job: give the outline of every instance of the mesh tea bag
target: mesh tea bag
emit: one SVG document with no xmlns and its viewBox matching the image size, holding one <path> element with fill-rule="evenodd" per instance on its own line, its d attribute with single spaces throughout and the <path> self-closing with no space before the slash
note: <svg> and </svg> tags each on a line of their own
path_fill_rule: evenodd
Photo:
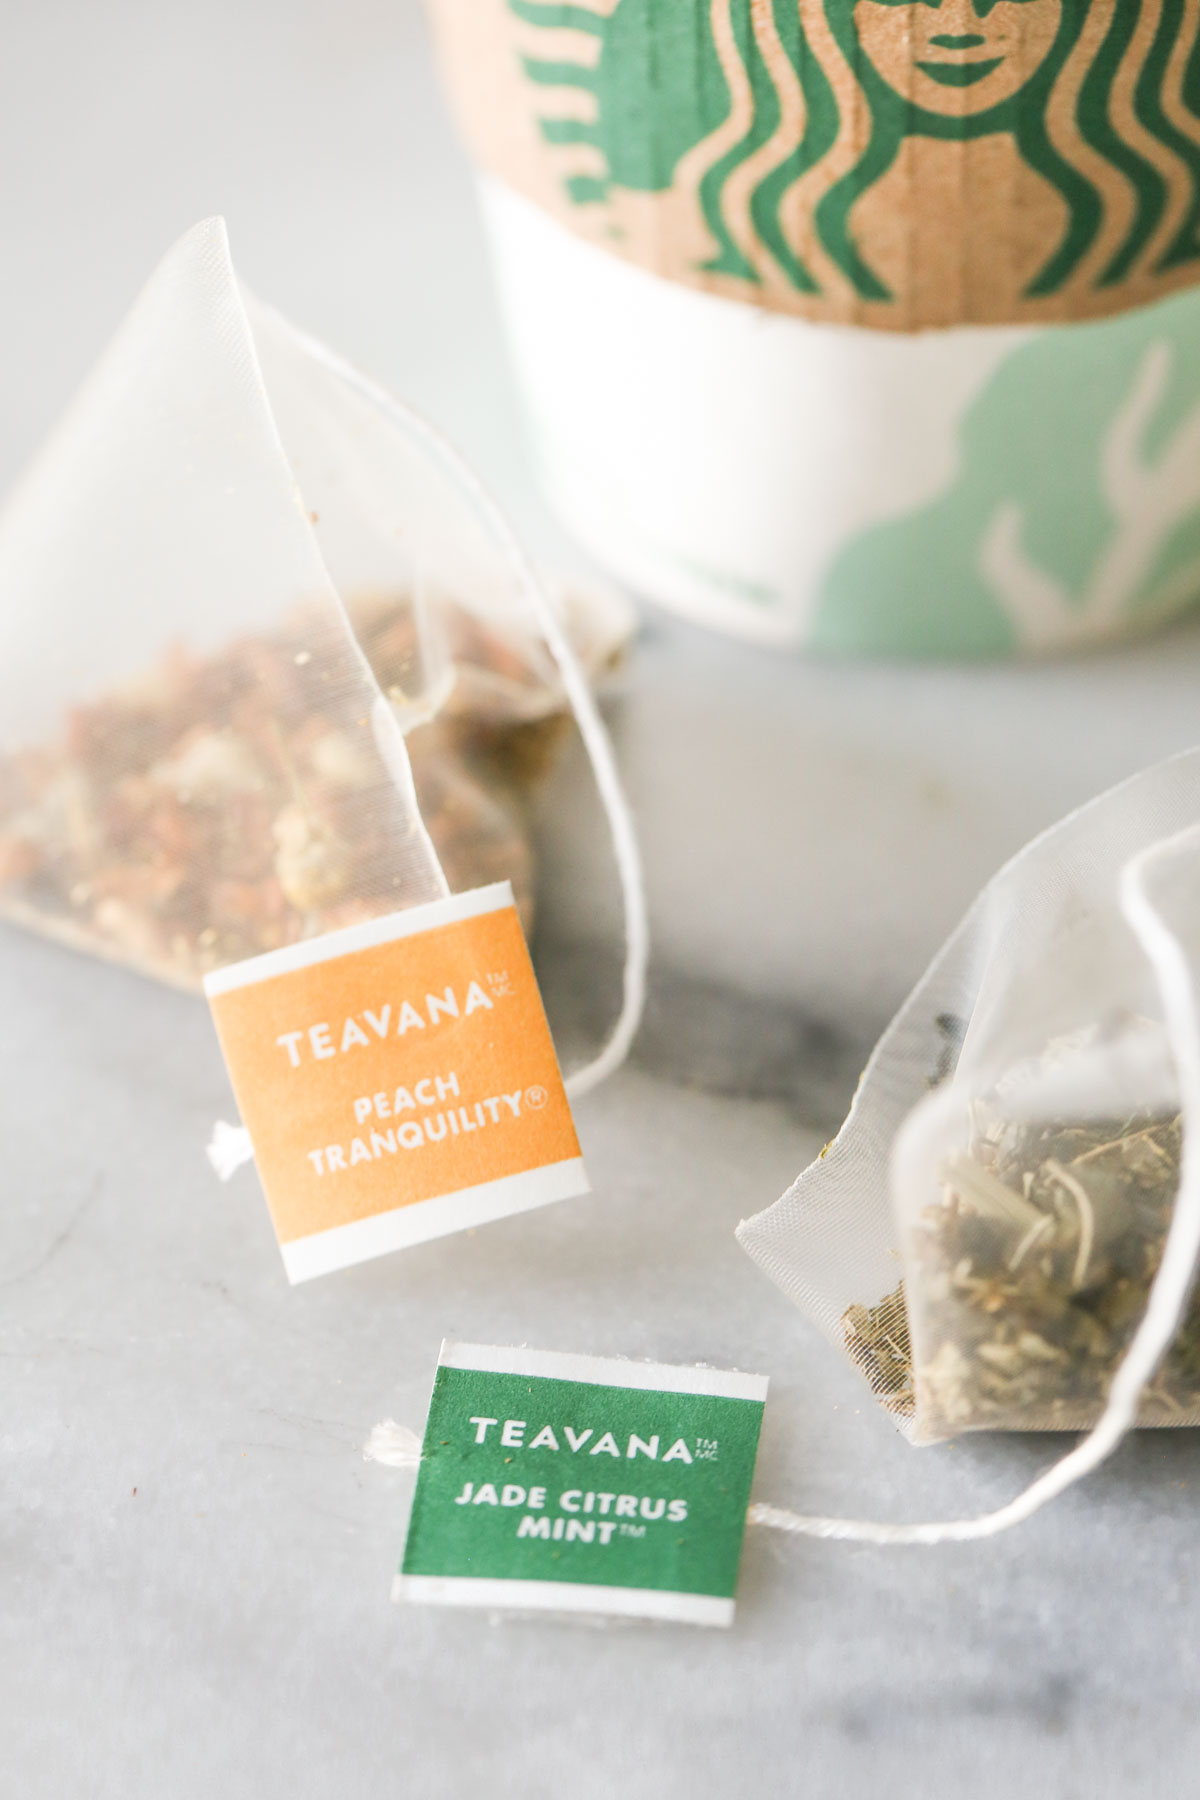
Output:
<svg viewBox="0 0 1200 1800">
<path fill-rule="evenodd" d="M 1147 1313 L 1173 1218 L 1187 1155 L 1197 1153 L 1182 1086 L 1191 1042 L 1170 1014 L 1155 945 L 1167 937 L 1176 988 L 1187 999 L 1200 947 L 1200 832 L 1176 840 L 1200 819 L 1200 751 L 1164 763 L 1091 803 L 1036 840 L 993 878 L 874 1051 L 839 1137 L 774 1206 L 741 1226 L 738 1236 L 749 1253 L 854 1361 L 879 1401 L 914 1442 L 930 1442 L 968 1429 L 1077 1429 L 1096 1425 Z M 1192 1303 L 1146 1388 L 1133 1390 L 1137 1422 L 1150 1425 L 1200 1424 L 1200 1305 Z M 1155 871 L 1169 868 L 1171 920 L 1164 925 L 1161 894 L 1142 894 L 1147 858 Z"/>
<path fill-rule="evenodd" d="M 220 220 L 191 231 L 166 258 L 48 446 L 0 515 L 0 914 L 188 988 L 227 963 L 467 887 L 510 878 L 527 922 L 533 894 L 527 799 L 571 710 L 586 704 L 575 661 L 491 504 L 425 425 L 238 287 Z M 565 623 L 586 669 L 597 674 L 619 654 L 630 624 L 619 603 L 596 600 L 569 606 Z"/>
</svg>

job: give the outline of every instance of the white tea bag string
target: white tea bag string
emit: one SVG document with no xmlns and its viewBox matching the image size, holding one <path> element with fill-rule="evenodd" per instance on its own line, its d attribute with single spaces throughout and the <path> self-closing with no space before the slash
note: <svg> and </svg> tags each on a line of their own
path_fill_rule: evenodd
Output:
<svg viewBox="0 0 1200 1800">
<path fill-rule="evenodd" d="M 488 526 L 520 592 L 527 598 L 557 667 L 590 762 L 610 832 L 622 898 L 625 951 L 621 1006 L 615 1025 L 596 1058 L 565 1076 L 565 1088 L 571 1099 L 587 1093 L 622 1066 L 637 1032 L 644 1008 L 649 947 L 648 915 L 643 872 L 635 828 L 617 768 L 611 742 L 586 676 L 564 628 L 557 603 L 524 552 L 500 508 L 472 470 L 439 432 L 330 350 L 276 315 L 272 315 L 312 359 L 323 365 L 416 440 L 470 498 Z M 219 1120 L 207 1148 L 207 1157 L 219 1180 L 226 1181 L 254 1155 L 248 1131 Z"/>
<path fill-rule="evenodd" d="M 207 1158 L 219 1180 L 226 1182 L 243 1166 L 253 1160 L 253 1148 L 249 1133 L 242 1125 L 235 1126 L 224 1120 L 218 1120 L 214 1124 L 211 1137 L 206 1149 Z"/>
<path fill-rule="evenodd" d="M 749 1507 L 747 1522 L 803 1536 L 885 1545 L 932 1545 L 988 1538 L 1020 1524 L 1099 1466 L 1117 1447 L 1136 1421 L 1139 1400 L 1179 1327 L 1191 1291 L 1200 1250 L 1200 1016 L 1188 960 L 1178 938 L 1147 893 L 1147 877 L 1179 851 L 1200 845 L 1200 828 L 1193 827 L 1150 846 L 1124 866 L 1120 882 L 1120 906 L 1153 971 L 1162 1000 L 1164 1021 L 1176 1064 L 1184 1129 L 1180 1182 L 1162 1257 L 1140 1324 L 1118 1368 L 1098 1423 L 1072 1450 L 1005 1506 L 975 1518 L 927 1523 L 897 1524 L 807 1515 L 764 1504 Z"/>
<path fill-rule="evenodd" d="M 372 1429 L 362 1449 L 363 1460 L 398 1469 L 411 1470 L 418 1467 L 421 1458 L 422 1442 L 415 1432 L 391 1419 L 378 1422 Z"/>
<path fill-rule="evenodd" d="M 621 1066 L 636 1035 L 644 1009 L 649 943 L 648 915 L 641 858 L 630 808 L 622 787 L 610 739 L 584 671 L 564 629 L 558 605 L 535 570 L 490 492 L 444 437 L 418 415 L 399 405 L 386 391 L 315 339 L 288 324 L 287 328 L 308 353 L 419 441 L 471 499 L 489 526 L 519 588 L 528 599 L 557 666 L 591 764 L 610 833 L 621 891 L 624 920 L 625 957 L 620 1014 L 608 1039 L 595 1059 L 566 1076 L 565 1087 L 572 1099 L 591 1090 Z"/>
</svg>

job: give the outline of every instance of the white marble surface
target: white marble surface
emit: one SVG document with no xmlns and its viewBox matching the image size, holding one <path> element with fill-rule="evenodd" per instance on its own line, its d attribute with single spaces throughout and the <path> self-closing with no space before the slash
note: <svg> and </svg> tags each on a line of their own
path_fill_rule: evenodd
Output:
<svg viewBox="0 0 1200 1800">
<path fill-rule="evenodd" d="M 202 1006 L 11 932 L 0 934 L 0 1581 L 0 1708 L 5 1792 L 63 1800 L 324 1795 L 682 1800 L 684 1796 L 887 1792 L 898 1800 L 1194 1793 L 1200 1672 L 1194 1514 L 1200 1451 L 1192 1434 L 1143 1434 L 1088 1486 L 1007 1540 L 931 1553 L 749 1540 L 732 1633 L 506 1624 L 389 1606 L 409 1478 L 363 1464 L 359 1446 L 382 1415 L 419 1426 L 441 1335 L 744 1366 L 773 1378 L 756 1494 L 807 1508 L 911 1519 L 982 1509 L 1011 1493 L 1051 1454 L 1049 1442 L 1001 1437 L 916 1453 L 895 1436 L 846 1369 L 736 1249 L 733 1224 L 776 1195 L 837 1116 L 870 1040 L 981 880 L 1032 831 L 1109 781 L 1194 738 L 1200 728 L 1200 623 L 1120 654 L 1036 670 L 835 667 L 766 658 L 651 617 L 614 723 L 647 854 L 656 950 L 654 1001 L 634 1066 L 578 1109 L 595 1195 L 289 1292 L 252 1173 L 217 1188 L 199 1152 L 226 1085 Z M 169 240 L 206 212 L 227 213 L 238 263 L 256 289 L 429 412 L 478 462 L 543 555 L 576 561 L 534 495 L 466 175 L 433 89 L 421 23 L 412 0 L 211 0 L 204 6 L 64 3 L 9 10 L 0 75 L 0 482 L 15 474 Z M 564 1042 L 593 1028 L 612 992 L 612 881 L 577 761 L 547 798 L 541 964 Z"/>
</svg>

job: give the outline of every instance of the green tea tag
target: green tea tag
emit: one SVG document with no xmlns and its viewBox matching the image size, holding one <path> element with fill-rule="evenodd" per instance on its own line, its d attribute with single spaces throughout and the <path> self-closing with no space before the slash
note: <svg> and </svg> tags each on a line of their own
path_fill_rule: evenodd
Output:
<svg viewBox="0 0 1200 1800">
<path fill-rule="evenodd" d="M 768 1379 L 753 1375 L 446 1341 L 440 1353 L 402 1567 L 393 1586 L 394 1600 L 532 1610 L 610 1614 L 726 1626 L 732 1622 L 738 1563 Z"/>
</svg>

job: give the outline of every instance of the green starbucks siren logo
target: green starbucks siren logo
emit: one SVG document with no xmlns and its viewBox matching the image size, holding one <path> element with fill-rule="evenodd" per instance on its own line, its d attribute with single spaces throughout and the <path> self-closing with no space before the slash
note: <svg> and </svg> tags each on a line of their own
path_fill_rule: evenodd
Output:
<svg viewBox="0 0 1200 1800">
<path fill-rule="evenodd" d="M 1059 293 L 1095 249 L 1099 262 L 1085 276 L 1100 291 L 1134 277 L 1162 277 L 1200 260 L 1200 59 L 1194 10 L 1177 0 L 937 0 L 619 0 L 607 6 L 507 0 L 518 21 L 553 32 L 556 55 L 525 55 L 524 74 L 542 89 L 589 96 L 584 117 L 546 106 L 538 123 L 546 144 L 593 146 L 603 172 L 566 177 L 568 199 L 580 208 L 605 203 L 616 190 L 663 195 L 687 175 L 715 251 L 700 267 L 756 285 L 764 279 L 748 251 L 768 258 L 794 292 L 817 297 L 825 291 L 817 250 L 863 300 L 886 303 L 899 297 L 879 271 L 852 213 L 900 160 L 906 145 L 1008 137 L 1022 166 L 1047 189 L 1048 242 L 1022 293 L 1030 301 Z"/>
</svg>

